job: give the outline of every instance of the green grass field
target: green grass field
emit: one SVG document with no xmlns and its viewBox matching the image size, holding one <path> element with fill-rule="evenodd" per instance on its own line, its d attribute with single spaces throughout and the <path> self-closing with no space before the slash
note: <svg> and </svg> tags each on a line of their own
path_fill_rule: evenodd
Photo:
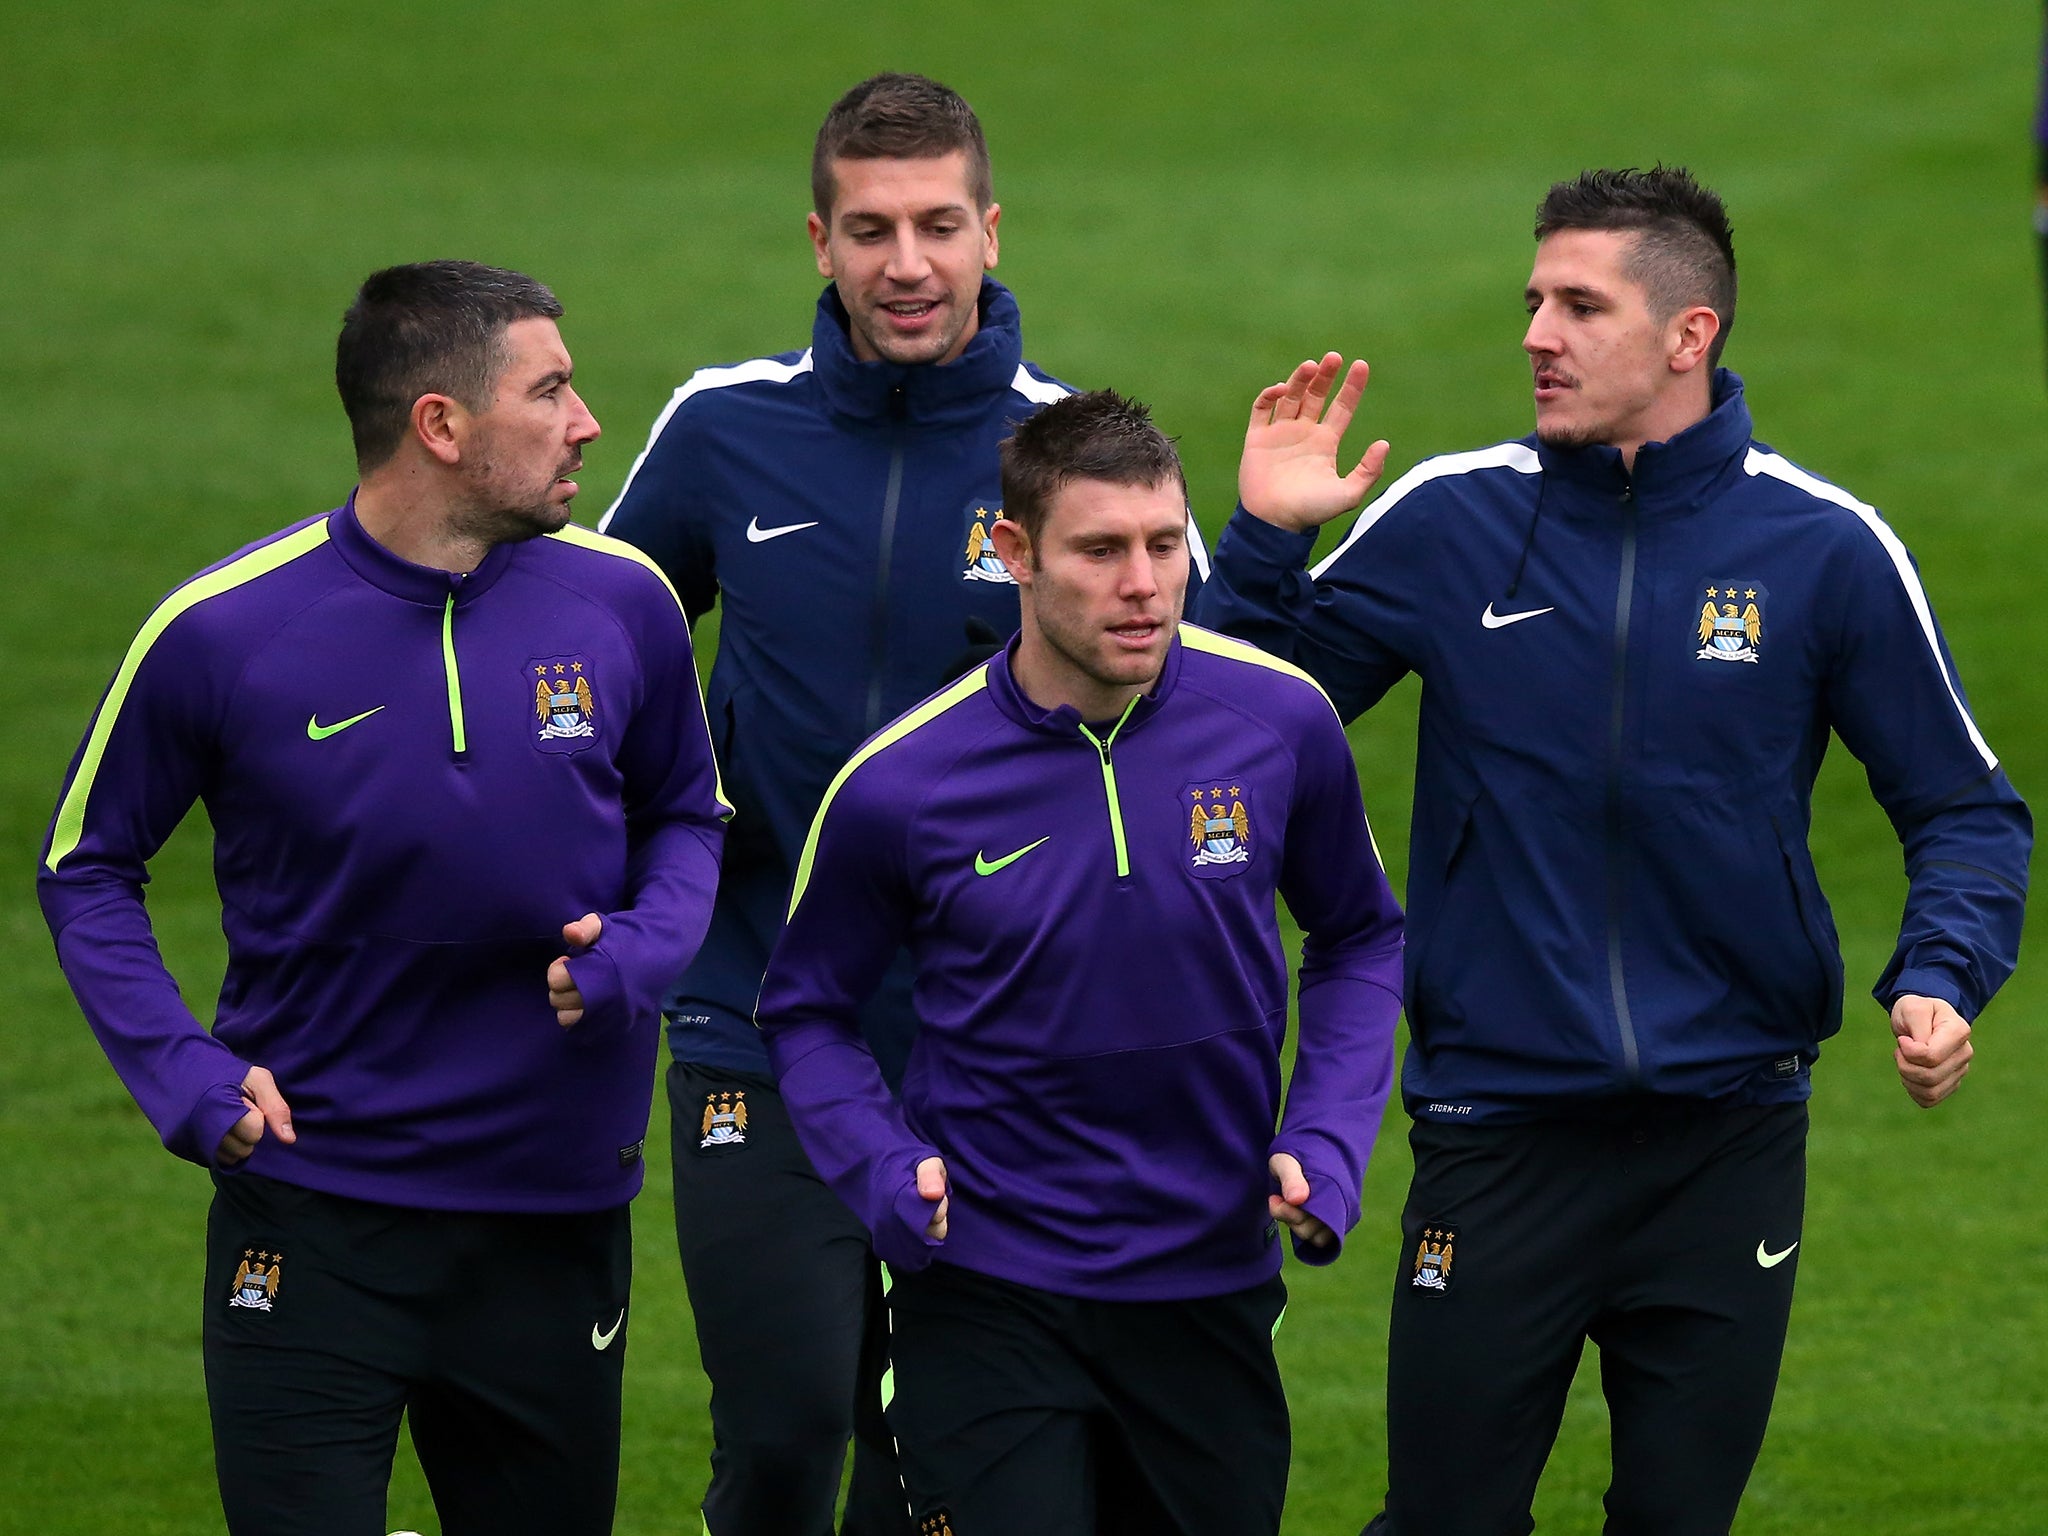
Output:
<svg viewBox="0 0 2048 1536">
<path fill-rule="evenodd" d="M 862 7 L 501 4 L 16 3 L 0 20 L 0 355 L 15 385 L 0 406 L 10 731 L 0 770 L 0 929 L 14 958 L 0 1096 L 0 1532 L 185 1533 L 218 1528 L 197 1346 L 205 1176 L 165 1155 L 102 1059 L 53 964 L 29 876 L 64 764 L 134 628 L 162 591 L 237 545 L 341 498 L 352 471 L 330 377 L 334 328 L 357 280 L 386 262 L 458 254 L 533 270 L 561 292 L 580 385 L 609 434 L 590 451 L 582 518 L 607 506 L 666 393 L 693 367 L 801 345 L 816 284 L 802 233 L 810 136 L 833 95 L 875 68 L 920 68 L 955 84 L 978 106 L 994 147 L 1007 279 L 1023 300 L 1029 354 L 1068 380 L 1137 393 L 1184 442 L 1195 499 L 1213 530 L 1227 511 L 1248 398 L 1305 354 L 1335 346 L 1375 362 L 1368 429 L 1394 440 L 1394 466 L 1528 430 L 1520 303 L 1531 211 L 1546 182 L 1592 163 L 1686 162 L 1729 198 L 1745 270 L 1732 348 L 1767 442 L 1881 507 L 1919 556 L 1985 731 L 2023 791 L 2048 792 L 2042 614 L 2048 445 L 2026 135 L 2039 9 L 2028 0 L 1898 9 L 1831 0 L 1329 7 L 872 4 Z M 2036 954 L 1982 1025 L 1977 1071 L 1952 1105 L 1917 1113 L 1894 1082 L 1884 1019 L 1859 993 L 1887 954 L 1902 888 L 1896 841 L 1841 752 L 1822 780 L 1815 846 L 1848 948 L 1851 1016 L 1819 1069 L 1802 1285 L 1774 1423 L 1738 1529 L 1749 1533 L 2030 1533 L 2048 1530 L 2048 1206 L 2041 1195 L 2042 957 Z M 1281 1347 L 1297 1418 L 1289 1532 L 1353 1532 L 1382 1492 L 1384 1320 L 1406 1146 L 1390 1133 L 1368 1179 L 1366 1222 L 1336 1271 L 1300 1272 Z M 673 1252 L 664 1168 L 641 1203 L 620 1532 L 695 1532 L 708 1446 L 703 1391 Z M 151 907 L 167 953 L 202 1013 L 222 963 L 202 825 L 188 826 L 160 861 Z M 1596 1531 L 1605 1464 L 1603 1407 L 1584 1373 L 1537 1507 L 1543 1530 Z M 1414 694 L 1405 689 L 1352 732 L 1398 887 L 1405 837 Z M 435 1530 L 418 1470 L 401 1456 L 391 1526 Z"/>
</svg>

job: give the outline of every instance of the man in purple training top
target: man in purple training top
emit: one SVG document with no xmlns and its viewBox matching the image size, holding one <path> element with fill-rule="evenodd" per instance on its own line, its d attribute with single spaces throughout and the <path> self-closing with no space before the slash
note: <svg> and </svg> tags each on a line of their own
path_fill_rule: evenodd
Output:
<svg viewBox="0 0 2048 1536">
<path fill-rule="evenodd" d="M 615 1499 L 630 1249 L 627 1203 L 640 1187 L 661 991 L 707 927 L 725 814 L 680 604 L 658 571 L 632 548 L 569 525 L 570 476 L 599 427 L 574 390 L 553 294 L 526 276 L 465 262 L 431 262 L 373 274 L 343 321 L 336 365 L 362 478 L 344 505 L 251 545 L 171 592 L 134 640 L 71 768 L 39 870 L 39 893 L 66 974 L 107 1054 L 170 1150 L 213 1171 L 203 1342 L 220 1486 L 229 1531 L 260 1536 L 382 1534 L 390 1465 L 404 1414 L 447 1533 L 608 1533 Z M 197 799 L 211 817 L 229 963 L 211 1033 L 186 1008 L 157 951 L 141 896 L 146 864 Z"/>
<path fill-rule="evenodd" d="M 1103 391 L 1051 403 L 1004 444 L 997 550 L 1021 592 L 1022 629 L 1008 649 L 878 733 L 837 775 L 810 830 L 758 1010 L 784 1099 L 819 1173 L 863 1219 L 892 1270 L 893 1426 L 915 1515 L 927 1531 L 1032 1533 L 1152 1527 L 1243 1536 L 1278 1530 L 1288 1462 L 1288 1415 L 1270 1343 L 1284 1302 L 1278 1227 L 1307 1262 L 1329 1262 L 1358 1214 L 1362 1177 L 1390 1083 L 1402 921 L 1376 856 L 1346 741 L 1330 702 L 1303 673 L 1252 648 L 1178 623 L 1188 576 L 1184 479 L 1173 447 L 1135 404 Z M 914 959 L 918 1033 L 898 1101 L 857 1030 L 860 1007 L 903 945 Z M 1276 890 L 1305 929 L 1296 1074 L 1276 1137 L 1288 977 L 1274 909 Z"/>
</svg>

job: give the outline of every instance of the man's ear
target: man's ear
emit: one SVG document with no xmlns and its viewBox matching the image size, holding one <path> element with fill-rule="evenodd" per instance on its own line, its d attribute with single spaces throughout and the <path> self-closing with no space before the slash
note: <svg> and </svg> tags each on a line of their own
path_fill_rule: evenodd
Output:
<svg viewBox="0 0 2048 1536">
<path fill-rule="evenodd" d="M 1689 373 L 1705 365 L 1710 355 L 1713 343 L 1721 329 L 1719 315 L 1709 306 L 1697 305 L 1683 311 L 1672 321 L 1669 367 L 1675 373 Z"/>
<path fill-rule="evenodd" d="M 983 270 L 992 272 L 997 268 L 999 252 L 998 227 L 1002 209 L 999 204 L 992 203 L 981 217 L 985 243 Z"/>
<path fill-rule="evenodd" d="M 825 221 L 814 211 L 807 216 L 807 229 L 813 248 L 818 271 L 820 275 L 830 280 L 835 278 L 828 240 L 829 230 Z"/>
<path fill-rule="evenodd" d="M 410 415 L 411 432 L 426 452 L 443 464 L 452 466 L 460 461 L 462 445 L 472 414 L 457 401 L 445 395 L 430 393 L 421 396 L 414 402 Z"/>
<path fill-rule="evenodd" d="M 1008 518 L 1000 518 L 991 525 L 990 534 L 996 553 L 1021 589 L 1029 587 L 1034 569 L 1030 539 L 1020 524 Z"/>
</svg>

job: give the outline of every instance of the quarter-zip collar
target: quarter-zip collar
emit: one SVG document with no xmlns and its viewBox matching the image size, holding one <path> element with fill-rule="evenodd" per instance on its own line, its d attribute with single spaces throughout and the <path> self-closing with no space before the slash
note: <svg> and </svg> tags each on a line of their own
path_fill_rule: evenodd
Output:
<svg viewBox="0 0 2048 1536">
<path fill-rule="evenodd" d="M 847 314 L 835 286 L 827 285 L 818 301 L 812 344 L 813 369 L 828 406 L 835 414 L 863 422 L 901 423 L 916 426 L 955 426 L 980 420 L 986 414 L 988 397 L 1009 388 L 1023 359 L 1020 315 L 1015 299 L 1004 285 L 985 277 L 979 294 L 979 327 L 960 357 L 949 363 L 908 365 L 858 359 L 849 340 Z"/>
<path fill-rule="evenodd" d="M 1713 383 L 1713 407 L 1706 417 L 1668 440 L 1646 443 L 1638 450 L 1632 473 L 1617 448 L 1603 443 L 1575 449 L 1550 447 L 1533 436 L 1524 440 L 1537 451 L 1545 474 L 1610 498 L 1632 489 L 1639 514 L 1647 518 L 1696 511 L 1749 446 L 1753 430 L 1741 378 L 1727 369 L 1717 369 Z M 1559 502 L 1546 510 L 1569 514 L 1569 502 Z"/>
<path fill-rule="evenodd" d="M 988 663 L 988 690 L 999 711 L 1016 723 L 1036 733 L 1082 741 L 1083 716 L 1069 704 L 1046 711 L 1031 700 L 1016 683 L 1012 669 L 1021 635 L 1013 636 L 1003 652 Z M 1139 695 L 1121 721 L 1117 738 L 1124 739 L 1143 728 L 1164 706 L 1176 684 L 1183 654 L 1178 634 L 1171 642 L 1160 677 L 1151 692 Z"/>
<path fill-rule="evenodd" d="M 355 512 L 356 493 L 352 490 L 345 504 L 329 515 L 328 528 L 331 542 L 353 571 L 367 582 L 403 600 L 440 608 L 448 603 L 452 592 L 456 608 L 468 606 L 493 585 L 516 557 L 517 543 L 494 544 L 474 571 L 459 573 L 422 566 L 400 557 L 375 540 L 363 528 Z"/>
</svg>

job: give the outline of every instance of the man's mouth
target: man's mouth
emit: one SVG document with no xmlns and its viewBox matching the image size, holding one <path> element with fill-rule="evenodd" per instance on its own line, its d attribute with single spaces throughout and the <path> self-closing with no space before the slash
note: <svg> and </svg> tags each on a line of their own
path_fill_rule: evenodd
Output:
<svg viewBox="0 0 2048 1536">
<path fill-rule="evenodd" d="M 1153 619 L 1138 619 L 1111 626 L 1108 631 L 1119 643 L 1132 648 L 1141 648 L 1150 644 L 1163 627 L 1161 621 Z"/>
<path fill-rule="evenodd" d="M 1534 375 L 1534 388 L 1539 399 L 1552 397 L 1558 393 L 1577 387 L 1577 381 L 1564 373 L 1549 369 L 1537 369 Z"/>
<path fill-rule="evenodd" d="M 933 313 L 939 306 L 938 301 L 929 299 L 887 301 L 882 304 L 881 309 L 893 317 L 908 323 L 921 321 Z"/>
</svg>

